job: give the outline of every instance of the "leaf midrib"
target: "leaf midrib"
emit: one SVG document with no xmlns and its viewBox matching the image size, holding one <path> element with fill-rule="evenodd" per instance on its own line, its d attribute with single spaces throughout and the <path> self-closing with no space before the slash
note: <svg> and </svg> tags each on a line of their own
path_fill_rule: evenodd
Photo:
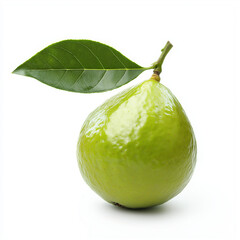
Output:
<svg viewBox="0 0 240 240">
<path fill-rule="evenodd" d="M 84 68 L 80 69 L 64 69 L 66 68 L 60 69 L 17 69 L 13 72 L 20 70 L 24 70 L 37 71 L 84 71 L 82 70 L 89 71 L 100 71 L 98 70 L 105 71 L 120 71 L 127 70 L 131 71 L 138 70 L 147 70 L 152 69 L 151 67 L 149 68 L 135 68 L 127 69 L 129 68 L 115 69 L 88 69 Z"/>
</svg>

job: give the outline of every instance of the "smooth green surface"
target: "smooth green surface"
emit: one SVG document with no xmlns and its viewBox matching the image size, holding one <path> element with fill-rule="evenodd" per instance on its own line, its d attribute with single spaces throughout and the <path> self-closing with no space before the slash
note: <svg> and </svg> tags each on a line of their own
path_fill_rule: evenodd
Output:
<svg viewBox="0 0 240 240">
<path fill-rule="evenodd" d="M 41 51 L 14 70 L 13 73 L 22 75 L 32 77 L 46 84 L 56 88 L 69 91 L 86 93 L 107 91 L 122 86 L 135 78 L 144 71 L 150 68 L 144 68 L 133 62 L 124 56 L 119 52 L 113 48 L 101 43 L 89 40 L 65 40 L 51 45 Z"/>
<path fill-rule="evenodd" d="M 89 115 L 84 124 L 81 130 L 77 147 L 77 154 L 80 170 L 83 177 L 92 189 L 108 202 L 115 203 L 131 208 L 140 208 L 154 206 L 165 202 L 178 194 L 186 185 L 190 179 L 195 165 L 197 148 L 194 133 L 189 121 L 179 102 L 169 89 L 155 80 L 148 80 L 115 96 L 108 100 Z"/>
</svg>

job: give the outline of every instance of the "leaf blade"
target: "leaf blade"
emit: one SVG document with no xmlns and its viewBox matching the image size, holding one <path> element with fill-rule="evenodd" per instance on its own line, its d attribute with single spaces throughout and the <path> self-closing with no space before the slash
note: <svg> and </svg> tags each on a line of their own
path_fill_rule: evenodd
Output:
<svg viewBox="0 0 240 240">
<path fill-rule="evenodd" d="M 50 86 L 60 89 L 69 91 L 86 93 L 107 91 L 121 86 L 131 81 L 148 68 L 144 68 L 130 60 L 113 48 L 98 42 L 87 40 L 66 40 L 52 44 L 44 49 L 25 62 L 13 71 L 13 73 L 26 76 L 32 77 Z"/>
</svg>

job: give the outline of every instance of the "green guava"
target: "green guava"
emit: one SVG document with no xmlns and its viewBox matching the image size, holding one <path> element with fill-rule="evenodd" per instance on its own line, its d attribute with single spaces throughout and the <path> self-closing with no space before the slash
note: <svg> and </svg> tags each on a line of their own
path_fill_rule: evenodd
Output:
<svg viewBox="0 0 240 240">
<path fill-rule="evenodd" d="M 197 148 L 196 141 L 192 127 L 180 103 L 170 90 L 154 79 L 150 79 L 138 85 L 124 91 L 109 99 L 90 114 L 85 121 L 81 130 L 77 146 L 77 155 L 79 167 L 82 175 L 89 186 L 106 201 L 113 204 L 130 208 L 144 208 L 162 204 L 175 196 L 182 191 L 189 181 L 192 175 L 196 161 Z"/>
</svg>

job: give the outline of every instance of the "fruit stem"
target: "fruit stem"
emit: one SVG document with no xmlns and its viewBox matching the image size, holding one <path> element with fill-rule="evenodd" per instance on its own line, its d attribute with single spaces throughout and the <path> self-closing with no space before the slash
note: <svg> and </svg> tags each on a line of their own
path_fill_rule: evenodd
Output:
<svg viewBox="0 0 240 240">
<path fill-rule="evenodd" d="M 161 51 L 162 52 L 158 60 L 154 64 L 154 69 L 153 74 L 151 78 L 152 79 L 156 79 L 154 80 L 160 81 L 160 77 L 159 76 L 162 71 L 162 65 L 165 58 L 168 53 L 173 46 L 169 41 L 168 41 L 165 46 Z"/>
</svg>

